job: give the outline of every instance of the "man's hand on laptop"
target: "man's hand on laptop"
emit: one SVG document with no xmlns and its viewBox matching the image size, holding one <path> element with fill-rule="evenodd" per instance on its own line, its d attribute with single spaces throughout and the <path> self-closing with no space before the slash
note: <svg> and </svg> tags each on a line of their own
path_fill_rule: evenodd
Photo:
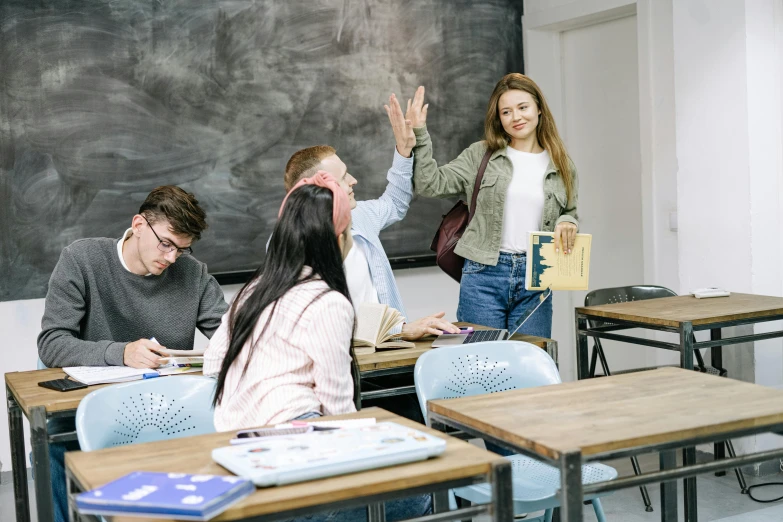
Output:
<svg viewBox="0 0 783 522">
<path fill-rule="evenodd" d="M 123 363 L 127 366 L 135 368 L 157 368 L 159 365 L 159 357 L 169 355 L 168 351 L 162 346 L 154 341 L 147 339 L 140 339 L 125 346 L 123 359 Z"/>
<path fill-rule="evenodd" d="M 445 312 L 439 312 L 439 313 L 424 317 L 413 322 L 404 324 L 401 334 L 402 339 L 409 341 L 418 340 L 427 335 L 440 335 L 444 333 L 459 333 L 459 328 L 442 318 L 445 316 Z"/>
</svg>

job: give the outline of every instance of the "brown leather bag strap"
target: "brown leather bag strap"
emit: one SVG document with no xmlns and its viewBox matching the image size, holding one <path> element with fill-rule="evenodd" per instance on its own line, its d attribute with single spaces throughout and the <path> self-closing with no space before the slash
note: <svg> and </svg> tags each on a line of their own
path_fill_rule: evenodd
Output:
<svg viewBox="0 0 783 522">
<path fill-rule="evenodd" d="M 486 168 L 493 151 L 487 150 L 483 158 L 479 168 L 472 195 L 469 211 L 468 224 L 473 216 L 475 212 L 477 197 Z"/>
</svg>

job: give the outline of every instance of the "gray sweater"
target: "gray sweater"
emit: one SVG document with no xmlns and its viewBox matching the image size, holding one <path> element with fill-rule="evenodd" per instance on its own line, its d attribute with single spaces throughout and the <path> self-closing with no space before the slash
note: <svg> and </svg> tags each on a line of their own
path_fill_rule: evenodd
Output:
<svg viewBox="0 0 783 522">
<path fill-rule="evenodd" d="M 128 343 L 141 339 L 155 337 L 160 344 L 171 349 L 193 349 L 196 327 L 209 338 L 214 333 L 228 307 L 219 284 L 207 271 L 207 266 L 191 256 L 182 256 L 159 276 L 139 276 L 122 267 L 117 250 L 118 239 L 94 238 L 76 241 L 64 249 L 50 279 L 38 344 L 39 356 L 46 367 L 123 365 L 124 348 Z"/>
</svg>

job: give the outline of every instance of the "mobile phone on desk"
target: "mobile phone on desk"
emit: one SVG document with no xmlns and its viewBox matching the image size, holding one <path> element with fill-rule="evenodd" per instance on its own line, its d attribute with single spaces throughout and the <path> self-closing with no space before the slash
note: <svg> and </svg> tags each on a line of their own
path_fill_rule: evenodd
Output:
<svg viewBox="0 0 783 522">
<path fill-rule="evenodd" d="M 262 428 L 243 430 L 237 432 L 236 437 L 230 441 L 233 444 L 241 444 L 254 442 L 261 438 L 268 437 L 275 437 L 301 434 L 313 431 L 313 426 L 308 425 L 306 426 L 298 426 L 287 428 Z"/>
<path fill-rule="evenodd" d="M 64 379 L 58 379 L 47 381 L 37 383 L 42 387 L 62 392 L 87 388 L 87 385 L 77 381 L 63 378 Z"/>
</svg>

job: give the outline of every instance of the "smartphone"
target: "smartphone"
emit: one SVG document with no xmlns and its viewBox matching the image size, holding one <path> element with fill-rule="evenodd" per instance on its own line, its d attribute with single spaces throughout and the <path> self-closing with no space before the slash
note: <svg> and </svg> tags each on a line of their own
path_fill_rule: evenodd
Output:
<svg viewBox="0 0 783 522">
<path fill-rule="evenodd" d="M 253 442 L 259 438 L 285 436 L 305 433 L 313 431 L 313 426 L 307 425 L 288 428 L 263 428 L 244 430 L 237 432 L 236 437 L 230 442 L 233 444 L 240 444 L 249 442 Z"/>
<path fill-rule="evenodd" d="M 50 389 L 63 392 L 68 391 L 81 389 L 89 387 L 87 385 L 77 381 L 68 379 L 56 379 L 48 381 L 38 382 L 39 386 Z"/>
</svg>

